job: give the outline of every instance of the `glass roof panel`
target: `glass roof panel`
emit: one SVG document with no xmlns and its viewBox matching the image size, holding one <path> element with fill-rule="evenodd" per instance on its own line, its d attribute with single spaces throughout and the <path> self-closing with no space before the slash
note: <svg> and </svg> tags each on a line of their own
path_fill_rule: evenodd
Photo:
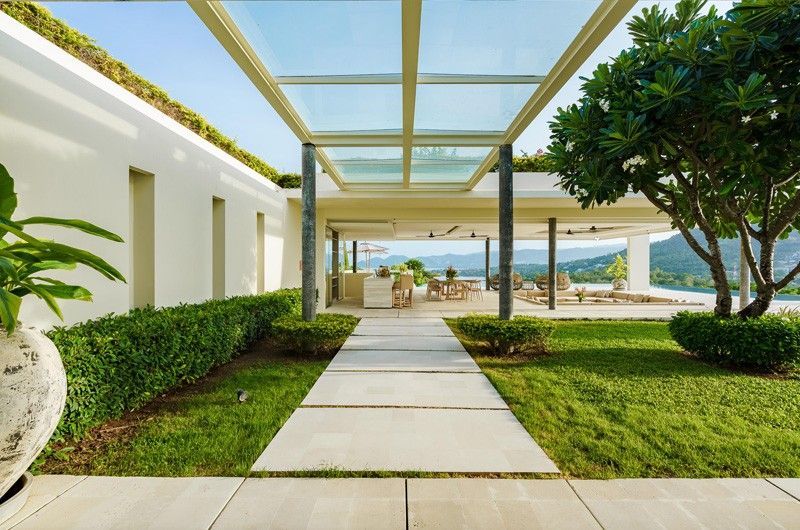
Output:
<svg viewBox="0 0 800 530">
<path fill-rule="evenodd" d="M 445 182 L 450 183 L 467 181 L 490 151 L 492 147 L 438 147 L 416 147 L 412 149 L 412 157 L 410 181 L 414 183 L 427 182 Z"/>
<path fill-rule="evenodd" d="M 535 90 L 538 85 L 468 84 L 432 84 L 417 86 L 414 131 L 435 130 L 472 131 L 504 131 L 516 116 Z"/>
<path fill-rule="evenodd" d="M 274 76 L 301 76 L 397 73 L 401 71 L 401 8 L 399 0 L 369 1 L 350 1 L 224 1 L 224 7 Z"/>
<path fill-rule="evenodd" d="M 401 85 L 284 85 L 282 89 L 307 126 L 314 132 L 333 131 L 374 131 L 397 130 L 402 129 L 402 112 L 401 107 L 402 89 Z"/>
<path fill-rule="evenodd" d="M 398 147 L 344 147 L 332 148 L 328 147 L 325 151 L 342 176 L 343 180 L 347 183 L 400 183 L 403 179 L 402 148 Z"/>
<path fill-rule="evenodd" d="M 422 7 L 419 65 L 419 73 L 509 75 L 546 75 L 600 3 L 600 0 L 516 0 L 501 2 L 490 0 L 478 0 L 467 2 L 459 0 L 426 0 Z"/>
</svg>

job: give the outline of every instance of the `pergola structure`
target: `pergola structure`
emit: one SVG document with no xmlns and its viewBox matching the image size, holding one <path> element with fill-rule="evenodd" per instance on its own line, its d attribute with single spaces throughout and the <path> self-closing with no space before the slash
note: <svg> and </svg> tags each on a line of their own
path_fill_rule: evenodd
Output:
<svg viewBox="0 0 800 530">
<path fill-rule="evenodd" d="M 303 144 L 302 228 L 304 319 L 315 318 L 316 211 L 316 166 L 317 162 L 341 191 L 458 192 L 472 191 L 493 165 L 499 161 L 498 216 L 500 255 L 500 317 L 511 317 L 514 225 L 513 201 L 512 144 L 633 6 L 636 0 L 523 0 L 504 2 L 481 0 L 471 2 L 419 0 L 345 1 L 338 2 L 192 1 L 190 5 Z M 549 237 L 554 251 L 557 226 L 555 219 L 550 219 Z M 555 297 L 555 274 L 550 273 L 551 295 Z M 555 267 L 555 252 L 551 252 L 552 271 Z"/>
</svg>

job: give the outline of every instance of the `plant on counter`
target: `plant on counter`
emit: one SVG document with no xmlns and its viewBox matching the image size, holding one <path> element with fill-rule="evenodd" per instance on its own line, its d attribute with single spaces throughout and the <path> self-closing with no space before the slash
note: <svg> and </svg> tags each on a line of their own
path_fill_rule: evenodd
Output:
<svg viewBox="0 0 800 530">
<path fill-rule="evenodd" d="M 503 356 L 522 353 L 535 354 L 543 354 L 547 352 L 548 341 L 554 330 L 554 325 L 550 321 L 534 317 L 524 316 L 516 316 L 510 320 L 501 320 L 497 315 L 486 315 L 472 314 L 456 319 L 456 326 L 468 339 L 484 344 L 492 354 Z"/>
<path fill-rule="evenodd" d="M 286 346 L 299 352 L 310 354 L 328 354 L 332 353 L 341 346 L 354 330 L 359 318 L 350 315 L 331 313 L 323 313 L 318 315 L 314 321 L 305 321 L 298 315 L 287 315 L 278 319 L 273 323 L 276 339 Z"/>
<path fill-rule="evenodd" d="M 0 498 L 18 481 L 53 433 L 64 409 L 66 390 L 66 378 L 59 350 L 40 330 L 18 327 L 18 317 L 24 297 L 32 295 L 41 299 L 52 312 L 63 319 L 58 299 L 90 301 L 92 295 L 85 287 L 69 284 L 47 275 L 48 271 L 73 270 L 80 264 L 95 270 L 108 279 L 124 281 L 122 274 L 101 258 L 90 252 L 48 239 L 36 237 L 25 231 L 28 226 L 43 225 L 75 229 L 90 235 L 116 242 L 123 242 L 119 236 L 86 221 L 39 216 L 18 220 L 11 219 L 17 207 L 17 195 L 14 190 L 14 180 L 4 166 L 0 163 L 0 318 L 6 334 L 0 338 L 0 404 L 4 410 L 0 427 Z"/>
</svg>

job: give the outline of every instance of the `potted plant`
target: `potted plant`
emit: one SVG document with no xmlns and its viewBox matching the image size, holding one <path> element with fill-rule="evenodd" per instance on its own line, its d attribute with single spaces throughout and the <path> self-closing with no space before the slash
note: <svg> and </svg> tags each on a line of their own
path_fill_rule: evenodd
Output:
<svg viewBox="0 0 800 530">
<path fill-rule="evenodd" d="M 626 281 L 628 269 L 625 259 L 621 257 L 621 255 L 617 254 L 613 263 L 608 266 L 606 273 L 611 274 L 613 279 L 612 286 L 614 290 L 627 290 L 627 281 Z"/>
<path fill-rule="evenodd" d="M 458 274 L 458 270 L 456 269 L 451 265 L 445 270 L 445 274 L 447 281 L 452 281 L 456 278 Z"/>
<path fill-rule="evenodd" d="M 87 251 L 30 235 L 25 230 L 28 225 L 50 225 L 76 229 L 88 234 L 119 242 L 123 241 L 119 236 L 85 221 L 44 217 L 32 217 L 20 220 L 11 219 L 17 205 L 14 181 L 4 166 L 0 163 L 0 321 L 5 332 L 0 335 L 0 408 L 2 415 L 0 426 L 0 500 L 0 521 L 10 516 L 10 509 L 22 507 L 31 476 L 24 472 L 48 442 L 57 425 L 64 408 L 66 396 L 66 376 L 59 352 L 51 340 L 37 329 L 21 326 L 17 320 L 23 298 L 32 294 L 41 299 L 59 318 L 63 318 L 57 299 L 90 301 L 91 293 L 81 286 L 70 285 L 48 276 L 47 271 L 74 269 L 79 264 L 90 267 L 109 279 L 124 281 L 123 276 L 116 269 L 99 257 Z"/>
<path fill-rule="evenodd" d="M 585 287 L 580 287 L 576 289 L 576 295 L 579 303 L 583 303 L 586 297 L 586 287 L 584 286 Z"/>
</svg>

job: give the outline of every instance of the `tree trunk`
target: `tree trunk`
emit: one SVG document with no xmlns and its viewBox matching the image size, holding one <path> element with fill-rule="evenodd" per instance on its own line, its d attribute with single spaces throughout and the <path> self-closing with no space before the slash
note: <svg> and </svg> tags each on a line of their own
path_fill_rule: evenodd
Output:
<svg viewBox="0 0 800 530">
<path fill-rule="evenodd" d="M 732 308 L 732 297 L 724 265 L 721 259 L 715 259 L 713 263 L 709 264 L 712 278 L 716 292 L 716 304 L 714 312 L 717 316 L 724 317 L 730 316 Z"/>
<path fill-rule="evenodd" d="M 761 288 L 758 289 L 757 295 L 751 303 L 737 313 L 739 316 L 746 319 L 761 316 L 767 311 L 776 293 L 773 284 L 769 284 Z"/>
</svg>

